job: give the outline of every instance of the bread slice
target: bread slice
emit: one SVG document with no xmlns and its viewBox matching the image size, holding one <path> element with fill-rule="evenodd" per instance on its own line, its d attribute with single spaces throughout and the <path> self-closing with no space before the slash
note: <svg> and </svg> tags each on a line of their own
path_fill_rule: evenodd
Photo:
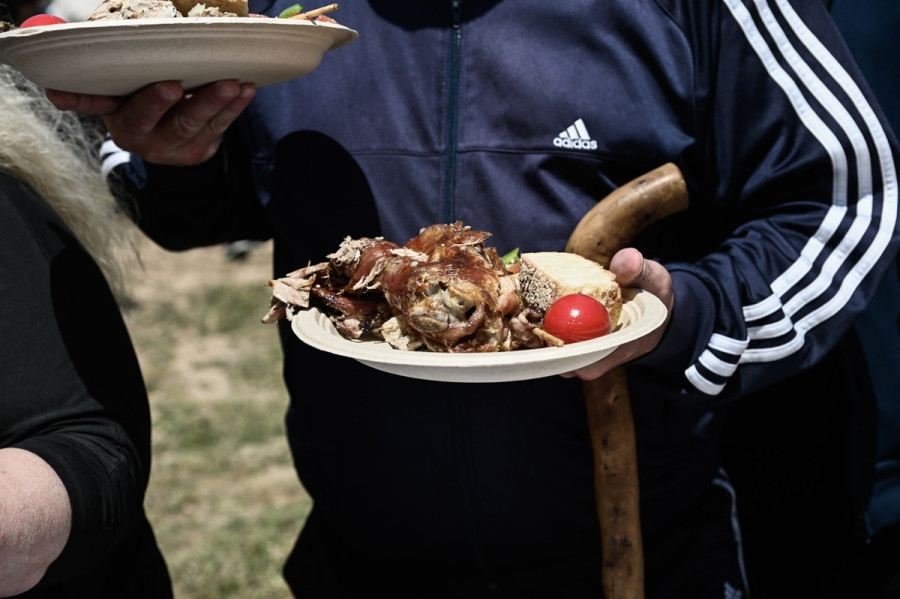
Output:
<svg viewBox="0 0 900 599">
<path fill-rule="evenodd" d="M 520 296 L 526 305 L 544 312 L 558 299 L 567 294 L 582 293 L 593 297 L 602 303 L 609 312 L 613 330 L 616 326 L 622 311 L 622 294 L 614 274 L 597 263 L 576 254 L 561 252 L 523 253 L 520 258 L 520 268 L 518 276 L 518 284 Z"/>
</svg>

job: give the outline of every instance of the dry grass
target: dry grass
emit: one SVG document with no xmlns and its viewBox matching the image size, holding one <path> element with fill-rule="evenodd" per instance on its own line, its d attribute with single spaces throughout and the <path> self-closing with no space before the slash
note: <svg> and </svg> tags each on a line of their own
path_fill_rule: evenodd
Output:
<svg viewBox="0 0 900 599">
<path fill-rule="evenodd" d="M 178 599 L 273 598 L 291 597 L 279 572 L 309 509 L 311 501 L 297 481 L 282 425 L 288 398 L 281 379 L 281 354 L 274 327 L 259 323 L 270 296 L 264 283 L 270 275 L 271 246 L 259 248 L 243 261 L 226 261 L 221 246 L 182 253 L 166 253 L 148 242 L 141 248 L 146 273 L 133 289 L 137 307 L 125 312 L 149 390 L 154 423 L 154 464 L 146 505 L 171 571 Z"/>
</svg>

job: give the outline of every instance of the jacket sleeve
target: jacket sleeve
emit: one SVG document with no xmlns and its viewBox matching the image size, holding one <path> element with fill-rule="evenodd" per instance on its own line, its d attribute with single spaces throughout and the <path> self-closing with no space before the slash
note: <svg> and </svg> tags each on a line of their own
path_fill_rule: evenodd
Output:
<svg viewBox="0 0 900 599">
<path fill-rule="evenodd" d="M 144 233 L 164 248 L 171 250 L 182 250 L 246 239 L 269 239 L 271 230 L 254 188 L 249 170 L 249 159 L 236 132 L 241 126 L 236 123 L 217 154 L 207 162 L 193 167 L 176 167 L 155 165 L 145 162 L 138 156 L 122 150 L 109 138 L 100 149 L 104 170 L 114 190 L 133 211 L 135 220 Z"/>
<path fill-rule="evenodd" d="M 21 201 L 17 210 L 0 173 L 0 214 L 4 232 L 0 239 L 0 320 L 3 324 L 4 338 L 0 351 L 0 446 L 25 449 L 39 456 L 54 469 L 67 490 L 72 509 L 72 528 L 65 548 L 43 582 L 67 579 L 80 574 L 103 559 L 142 517 L 142 502 L 150 471 L 149 408 L 140 369 L 118 309 L 98 267 L 48 207 L 42 213 L 32 210 L 42 202 L 17 190 L 11 193 Z"/>
<path fill-rule="evenodd" d="M 671 325 L 658 349 L 641 362 L 663 369 L 683 368 L 684 395 L 728 399 L 760 388 L 811 366 L 832 349 L 866 305 L 897 249 L 897 142 L 826 11 L 819 2 L 722 0 L 706 6 L 713 9 L 701 16 L 703 7 L 681 2 L 684 32 L 695 50 L 693 78 L 696 94 L 697 145 L 683 165 L 693 201 L 703 206 L 708 218 L 727 218 L 730 233 L 698 260 L 666 263 L 673 277 L 676 295 Z"/>
</svg>

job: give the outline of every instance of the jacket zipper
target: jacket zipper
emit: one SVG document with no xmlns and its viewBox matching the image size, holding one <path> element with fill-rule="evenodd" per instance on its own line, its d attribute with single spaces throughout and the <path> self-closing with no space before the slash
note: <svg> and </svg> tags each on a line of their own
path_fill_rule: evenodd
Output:
<svg viewBox="0 0 900 599">
<path fill-rule="evenodd" d="M 449 57 L 447 96 L 447 128 L 444 195 L 444 223 L 453 223 L 456 219 L 456 207 L 455 202 L 459 129 L 461 50 L 461 10 L 463 0 L 452 0 L 452 21 Z M 453 401 L 453 410 L 455 453 L 461 479 L 461 488 L 466 516 L 466 521 L 475 562 L 488 579 L 488 587 L 492 588 L 496 585 L 490 581 L 490 572 L 487 565 L 474 516 L 469 478 L 469 451 L 465 425 L 466 415 L 462 397 L 454 396 Z"/>
<path fill-rule="evenodd" d="M 459 118 L 460 57 L 461 47 L 461 10 L 462 0 L 452 0 L 452 22 L 449 58 L 448 86 L 447 91 L 447 129 L 444 195 L 444 223 L 450 223 L 455 221 L 455 204 L 457 153 Z"/>
</svg>

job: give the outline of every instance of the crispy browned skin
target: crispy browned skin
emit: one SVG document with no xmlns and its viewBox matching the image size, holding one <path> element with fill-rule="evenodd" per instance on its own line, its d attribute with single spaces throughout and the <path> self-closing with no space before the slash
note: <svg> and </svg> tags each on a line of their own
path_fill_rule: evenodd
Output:
<svg viewBox="0 0 900 599">
<path fill-rule="evenodd" d="M 362 252 L 359 269 L 366 272 L 353 274 L 356 280 L 368 275 L 376 262 L 369 254 L 375 254 L 383 261 L 377 280 L 394 314 L 404 317 L 408 326 L 421 336 L 430 349 L 437 351 L 496 351 L 503 341 L 506 332 L 503 316 L 499 309 L 501 292 L 500 277 L 506 274 L 496 250 L 483 246 L 489 234 L 464 227 L 460 222 L 449 225 L 434 225 L 426 228 L 416 237 L 408 241 L 403 247 L 413 253 L 392 253 L 383 246 L 373 245 Z"/>
<path fill-rule="evenodd" d="M 529 331 L 534 325 L 529 319 L 521 318 L 511 327 L 512 317 L 523 310 L 514 279 L 510 277 L 495 248 L 484 245 L 489 233 L 474 230 L 459 222 L 447 225 L 432 225 L 402 246 L 379 238 L 346 239 L 338 251 L 329 256 L 329 262 L 299 270 L 269 284 L 275 290 L 271 309 L 263 321 L 271 322 L 285 316 L 286 304 L 306 308 L 305 302 L 292 299 L 305 297 L 327 308 L 342 335 L 351 338 L 381 334 L 380 327 L 392 316 L 401 321 L 404 332 L 432 351 L 459 352 L 488 352 L 514 348 L 535 340 Z"/>
</svg>

